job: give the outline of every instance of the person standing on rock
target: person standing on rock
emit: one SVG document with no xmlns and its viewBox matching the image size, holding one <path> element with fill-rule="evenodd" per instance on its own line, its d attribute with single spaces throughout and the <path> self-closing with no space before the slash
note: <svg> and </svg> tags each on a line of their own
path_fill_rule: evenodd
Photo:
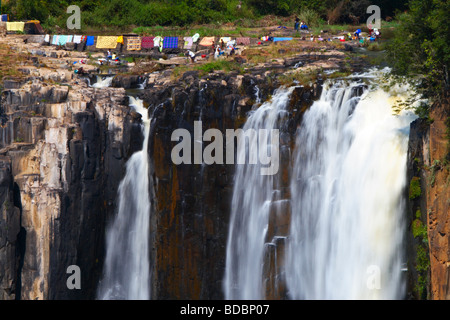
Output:
<svg viewBox="0 0 450 320">
<path fill-rule="evenodd" d="M 294 28 L 297 32 L 299 31 L 299 27 L 300 21 L 298 17 L 296 15 L 295 20 Z"/>
</svg>

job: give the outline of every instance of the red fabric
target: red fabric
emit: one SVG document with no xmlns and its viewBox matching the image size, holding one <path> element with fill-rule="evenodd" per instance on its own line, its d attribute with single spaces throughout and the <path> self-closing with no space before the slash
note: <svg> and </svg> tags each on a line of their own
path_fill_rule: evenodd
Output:
<svg viewBox="0 0 450 320">
<path fill-rule="evenodd" d="M 142 48 L 146 49 L 153 48 L 154 46 L 154 38 L 156 37 L 142 37 L 141 46 Z"/>
</svg>

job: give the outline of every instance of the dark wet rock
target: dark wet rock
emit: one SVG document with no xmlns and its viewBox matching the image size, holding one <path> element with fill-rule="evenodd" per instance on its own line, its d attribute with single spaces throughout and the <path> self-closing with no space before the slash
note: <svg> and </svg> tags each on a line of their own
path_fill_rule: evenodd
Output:
<svg viewBox="0 0 450 320">
<path fill-rule="evenodd" d="M 136 75 L 117 75 L 113 78 L 112 83 L 112 87 L 122 88 L 129 89 L 134 88 L 138 88 L 139 86 L 143 81 L 143 80 L 142 76 Z"/>
</svg>

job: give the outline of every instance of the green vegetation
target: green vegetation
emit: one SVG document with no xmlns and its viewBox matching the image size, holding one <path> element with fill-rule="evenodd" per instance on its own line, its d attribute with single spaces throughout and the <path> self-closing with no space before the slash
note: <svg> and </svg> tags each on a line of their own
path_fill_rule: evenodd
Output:
<svg viewBox="0 0 450 320">
<path fill-rule="evenodd" d="M 417 247 L 416 265 L 416 269 L 418 273 L 418 279 L 417 283 L 415 287 L 416 291 L 418 294 L 420 299 L 427 299 L 428 272 L 430 265 L 430 259 L 429 261 L 427 246 L 422 244 Z"/>
<path fill-rule="evenodd" d="M 163 27 L 159 26 L 147 27 L 140 26 L 133 29 L 133 32 L 144 36 L 148 35 L 169 36 L 190 36 L 196 33 L 198 33 L 201 37 L 206 36 L 214 36 L 218 37 L 225 36 L 246 36 L 251 34 L 248 31 L 251 29 L 238 26 L 228 29 L 220 28 L 220 26 L 213 26 L 187 27 Z"/>
<path fill-rule="evenodd" d="M 306 86 L 310 85 L 316 81 L 319 73 L 318 71 L 314 72 L 294 72 L 286 74 L 280 75 L 279 80 L 281 84 L 286 86 L 297 85 L 302 85 Z"/>
<path fill-rule="evenodd" d="M 234 61 L 226 60 L 218 60 L 216 61 L 208 62 L 204 64 L 191 66 L 187 65 L 181 65 L 175 68 L 174 68 L 173 72 L 172 77 L 176 79 L 182 76 L 185 72 L 190 71 L 199 71 L 201 77 L 214 71 L 218 71 L 220 70 L 228 72 L 233 71 L 237 71 L 240 73 L 244 72 L 242 65 Z"/>
<path fill-rule="evenodd" d="M 416 245 L 416 259 L 415 263 L 418 276 L 416 285 L 415 286 L 415 290 L 417 294 L 419 299 L 427 299 L 428 273 L 430 265 L 430 262 L 428 254 L 428 242 L 427 225 L 421 221 L 421 212 L 419 208 L 416 212 L 416 219 L 412 223 L 412 232 L 415 240 L 417 240 Z"/>
<path fill-rule="evenodd" d="M 450 42 L 450 25 L 447 20 L 450 15 L 450 2 L 445 0 L 409 0 L 409 12 L 399 15 L 399 26 L 396 28 L 394 37 L 388 45 L 388 58 L 393 67 L 394 72 L 398 74 L 422 79 L 421 83 L 418 87 L 426 96 L 435 97 L 436 95 L 441 96 L 449 89 L 449 82 Z"/>
<path fill-rule="evenodd" d="M 381 51 L 385 50 L 385 46 L 386 48 L 385 42 L 376 42 L 368 44 L 367 49 L 367 50 L 372 51 Z"/>
<path fill-rule="evenodd" d="M 414 238 L 421 238 L 424 242 L 427 238 L 427 226 L 423 224 L 422 223 L 420 219 L 421 218 L 418 218 L 414 220 L 412 224 L 412 230 Z M 420 209 L 419 212 L 420 214 Z"/>
<path fill-rule="evenodd" d="M 204 72 L 205 73 L 209 73 L 215 70 L 221 70 L 228 71 L 237 70 L 241 70 L 241 65 L 236 62 L 232 61 L 224 60 L 219 60 L 197 66 L 196 69 Z"/>
<path fill-rule="evenodd" d="M 409 190 L 409 199 L 412 200 L 413 200 L 421 196 L 420 178 L 418 177 L 413 177 L 411 180 Z"/>
<path fill-rule="evenodd" d="M 219 29 L 224 23 L 233 22 L 236 26 L 247 27 L 259 26 L 254 21 L 260 21 L 262 26 L 268 20 L 264 17 L 270 15 L 272 23 L 287 23 L 282 17 L 290 17 L 290 27 L 293 27 L 292 15 L 297 15 L 303 20 L 313 26 L 333 24 L 360 24 L 365 22 L 368 17 L 366 10 L 369 5 L 378 5 L 381 9 L 382 17 L 391 19 L 396 10 L 403 10 L 407 7 L 405 0 L 301 0 L 157 0 L 153 1 L 137 0 L 112 0 L 108 1 L 90 0 L 67 1 L 63 0 L 11 0 L 3 4 L 3 12 L 9 14 L 13 20 L 28 19 L 37 19 L 41 21 L 44 27 L 52 29 L 57 25 L 61 28 L 65 28 L 68 15 L 65 9 L 70 5 L 77 5 L 81 8 L 82 20 L 82 28 L 93 27 L 102 29 L 106 26 L 111 27 L 118 27 L 133 26 L 137 27 L 160 26 L 191 26 L 197 24 L 215 24 Z"/>
</svg>

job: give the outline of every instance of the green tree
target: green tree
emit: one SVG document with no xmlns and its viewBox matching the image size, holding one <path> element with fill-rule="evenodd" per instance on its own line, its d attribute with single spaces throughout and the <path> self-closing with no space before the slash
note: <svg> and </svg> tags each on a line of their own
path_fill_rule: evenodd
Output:
<svg viewBox="0 0 450 320">
<path fill-rule="evenodd" d="M 450 60 L 450 25 L 447 20 L 450 15 L 450 2 L 446 0 L 411 0 L 409 3 L 409 12 L 400 15 L 399 19 L 400 25 L 395 32 L 395 37 L 388 46 L 388 58 L 393 66 L 394 72 L 403 75 L 417 76 L 422 77 L 424 92 L 430 95 L 442 94 L 449 89 L 449 72 L 448 68 Z"/>
</svg>

